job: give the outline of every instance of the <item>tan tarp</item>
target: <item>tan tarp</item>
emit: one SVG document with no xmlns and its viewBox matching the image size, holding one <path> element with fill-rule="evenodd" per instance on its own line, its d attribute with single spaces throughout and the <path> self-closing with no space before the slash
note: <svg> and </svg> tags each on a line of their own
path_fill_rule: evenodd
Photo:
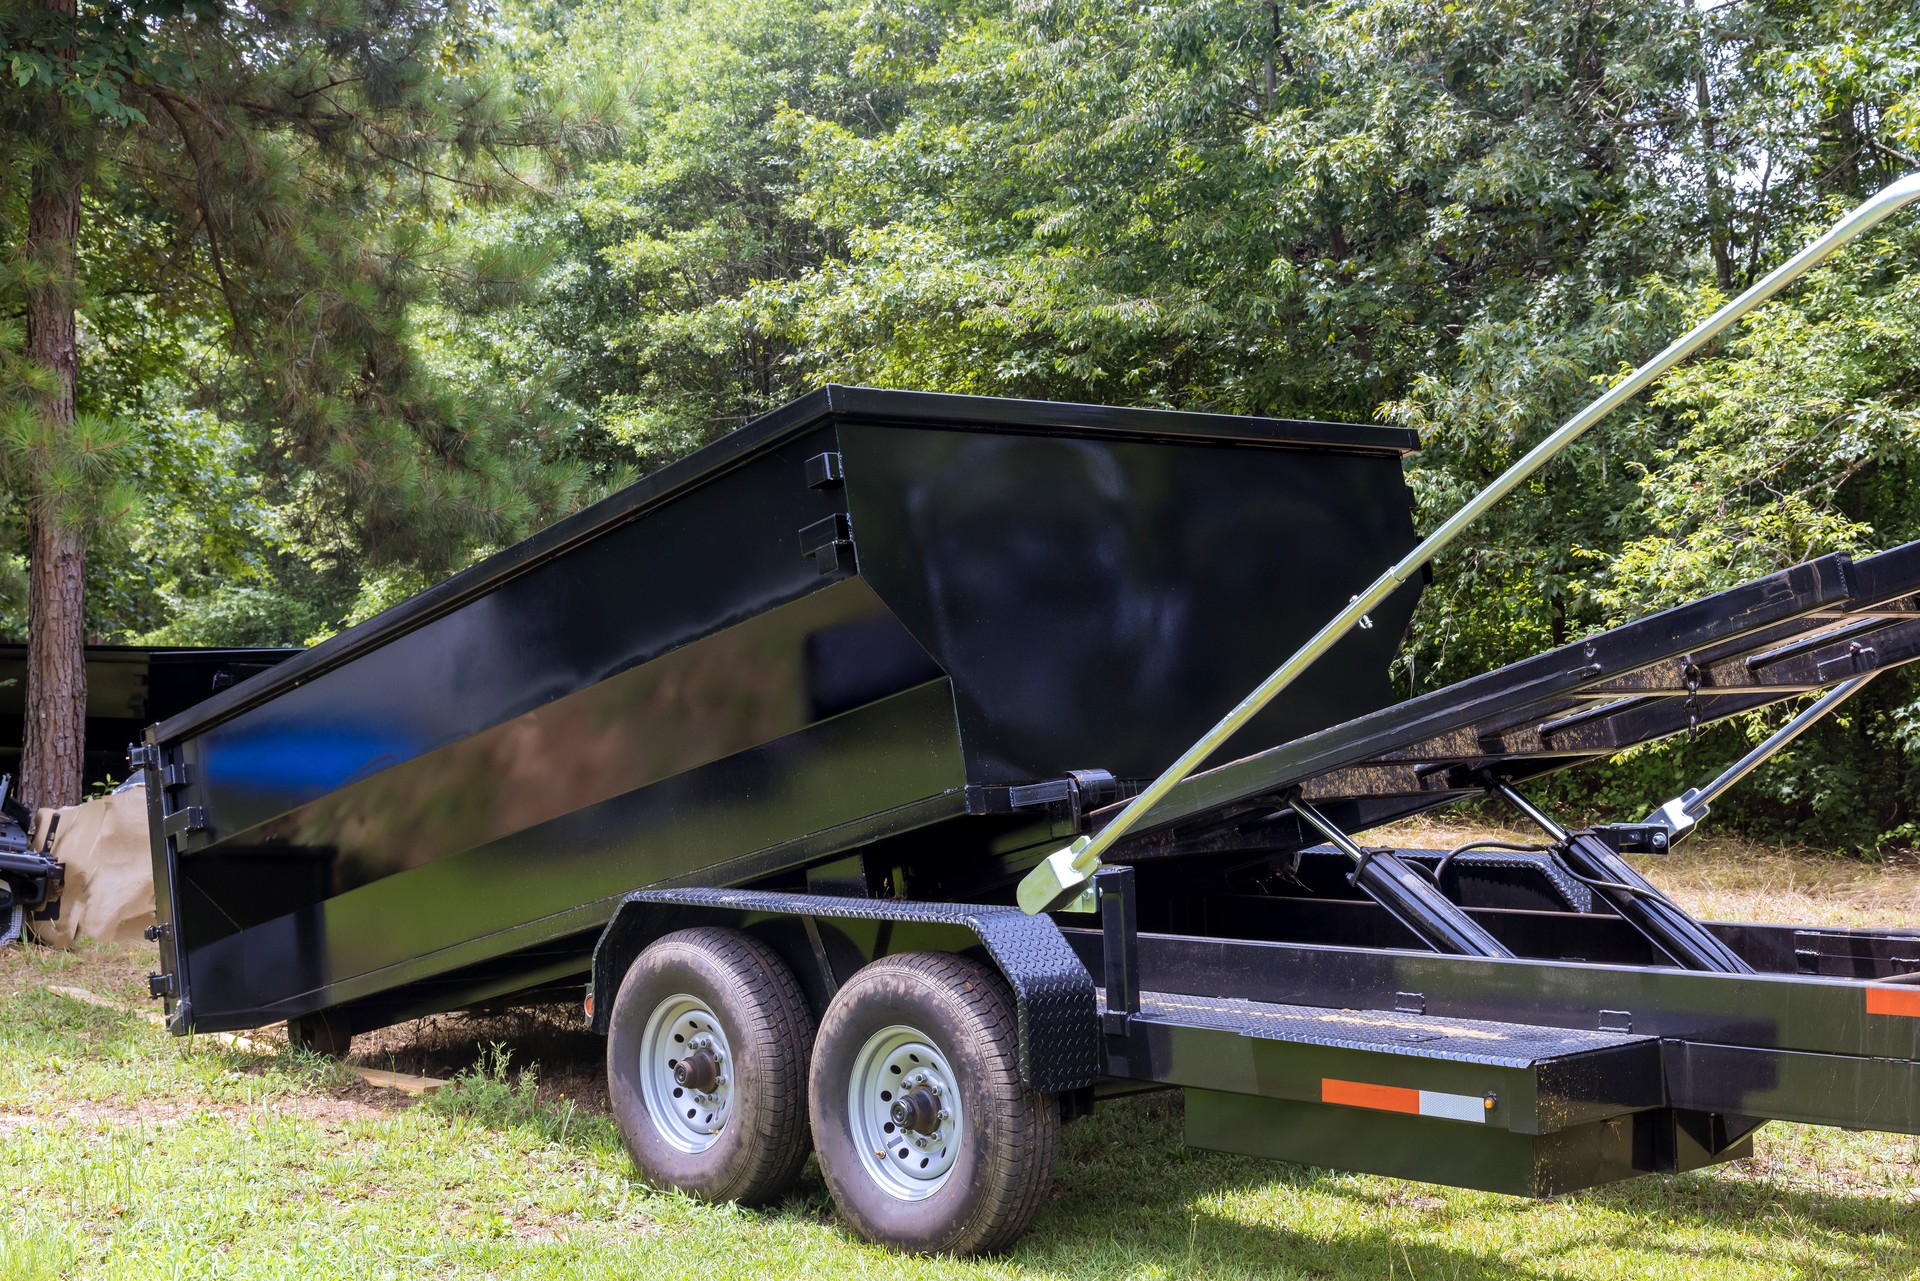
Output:
<svg viewBox="0 0 1920 1281">
<path fill-rule="evenodd" d="M 57 811 L 60 825 L 55 829 L 52 856 L 66 867 L 58 920 L 32 922 L 30 927 L 37 942 L 60 949 L 69 948 L 78 937 L 116 943 L 141 942 L 144 929 L 155 921 L 153 881 L 144 789 L 136 787 L 117 794 L 59 810 L 40 810 L 34 831 L 45 834 L 49 820 Z"/>
</svg>

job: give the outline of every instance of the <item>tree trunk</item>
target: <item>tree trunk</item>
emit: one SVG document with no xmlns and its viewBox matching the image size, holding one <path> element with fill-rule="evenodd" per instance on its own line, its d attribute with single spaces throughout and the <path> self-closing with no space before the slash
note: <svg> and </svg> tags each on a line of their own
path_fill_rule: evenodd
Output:
<svg viewBox="0 0 1920 1281">
<path fill-rule="evenodd" d="M 83 781 L 84 722 L 87 687 L 84 660 L 84 539 L 49 515 L 37 513 L 30 518 L 29 648 L 27 683 L 27 710 L 22 792 L 30 807 L 74 805 L 80 798 Z"/>
<path fill-rule="evenodd" d="M 1715 266 L 1717 284 L 1723 292 L 1731 292 L 1734 284 L 1729 202 L 1720 174 L 1719 140 L 1712 111 L 1711 90 L 1706 70 L 1703 64 L 1695 72 L 1695 88 L 1706 195 L 1706 215 L 1711 255 Z"/>
<path fill-rule="evenodd" d="M 30 542 L 26 719 L 21 795 L 29 807 L 73 804 L 81 797 L 86 693 L 84 658 L 84 536 L 66 527 L 46 494 L 29 494 Z M 76 246 L 81 208 L 81 171 L 55 109 L 47 156 L 33 167 L 25 255 L 41 268 L 26 292 L 26 356 L 54 376 L 53 385 L 40 397 L 39 408 L 59 435 L 70 431 L 75 419 L 76 330 L 75 317 Z M 42 0 L 47 8 L 73 13 L 72 0 Z"/>
</svg>

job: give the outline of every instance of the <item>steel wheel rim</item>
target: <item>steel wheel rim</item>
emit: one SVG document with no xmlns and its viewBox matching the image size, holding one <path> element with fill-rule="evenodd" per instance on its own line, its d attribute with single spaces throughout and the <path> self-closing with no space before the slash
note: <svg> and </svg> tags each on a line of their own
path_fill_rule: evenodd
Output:
<svg viewBox="0 0 1920 1281">
<path fill-rule="evenodd" d="M 691 1154 L 709 1150 L 719 1139 L 731 1113 L 733 1057 L 724 1029 L 705 1002 L 687 993 L 667 996 L 655 1006 L 643 1032 L 640 1051 L 640 1085 L 646 1111 L 657 1131 L 674 1149 Z M 718 1077 L 709 1090 L 700 1090 L 675 1078 L 683 1058 L 705 1052 L 717 1066 Z"/>
<path fill-rule="evenodd" d="M 947 1058 L 922 1031 L 905 1025 L 891 1025 L 870 1036 L 856 1057 L 849 1085 L 848 1106 L 855 1151 L 863 1169 L 883 1191 L 900 1200 L 917 1201 L 934 1195 L 946 1183 L 959 1152 L 964 1120 L 954 1074 Z M 894 1104 L 920 1091 L 933 1100 L 936 1113 L 931 1131 L 904 1130 L 894 1122 Z"/>
</svg>

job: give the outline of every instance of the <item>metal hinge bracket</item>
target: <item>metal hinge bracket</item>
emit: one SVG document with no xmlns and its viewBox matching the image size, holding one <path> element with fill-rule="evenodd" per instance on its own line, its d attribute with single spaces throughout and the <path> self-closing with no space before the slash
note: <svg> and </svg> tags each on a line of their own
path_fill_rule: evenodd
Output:
<svg viewBox="0 0 1920 1281">
<path fill-rule="evenodd" d="M 824 519 L 799 530 L 801 554 L 814 559 L 819 572 L 824 575 L 838 570 L 851 572 L 855 565 L 854 551 L 849 518 L 845 513 L 836 513 Z"/>
</svg>

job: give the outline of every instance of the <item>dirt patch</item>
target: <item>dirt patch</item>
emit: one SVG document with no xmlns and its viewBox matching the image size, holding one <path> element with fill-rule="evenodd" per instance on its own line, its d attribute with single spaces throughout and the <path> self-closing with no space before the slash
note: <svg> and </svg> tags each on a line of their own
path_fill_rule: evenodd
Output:
<svg viewBox="0 0 1920 1281">
<path fill-rule="evenodd" d="M 0 993 L 11 993 L 43 985 L 63 985 L 83 988 L 132 1008 L 144 1008 L 148 1001 L 146 975 L 156 967 L 157 954 L 151 945 L 107 945 L 83 941 L 70 950 L 59 951 L 25 942 L 0 948 Z M 157 1001 L 150 1008 L 160 1010 Z"/>
<path fill-rule="evenodd" d="M 357 1085 L 326 1093 L 292 1093 L 256 1104 L 198 1102 L 160 1099 L 132 1105 L 110 1102 L 79 1102 L 63 1104 L 58 1110 L 11 1110 L 0 1112 L 0 1135 L 31 1127 L 76 1126 L 103 1131 L 171 1126 L 210 1116 L 234 1123 L 256 1118 L 286 1116 L 314 1122 L 327 1129 L 342 1129 L 348 1122 L 380 1117 L 404 1108 L 412 1101 L 389 1092 Z"/>
<path fill-rule="evenodd" d="M 475 1067 L 495 1045 L 507 1049 L 511 1069 L 535 1069 L 540 1101 L 570 1100 L 580 1109 L 594 1115 L 606 1115 L 610 1107 L 605 1088 L 605 1039 L 586 1028 L 577 1005 L 570 1002 L 436 1015 L 354 1037 L 350 1062 L 360 1066 L 446 1078 Z"/>
</svg>

